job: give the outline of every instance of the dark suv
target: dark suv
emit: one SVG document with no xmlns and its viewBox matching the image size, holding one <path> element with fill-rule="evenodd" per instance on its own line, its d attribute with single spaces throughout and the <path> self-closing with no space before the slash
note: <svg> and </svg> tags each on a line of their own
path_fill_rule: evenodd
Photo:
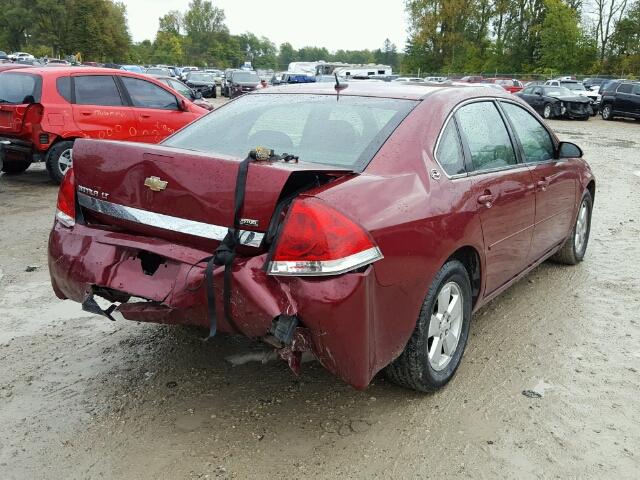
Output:
<svg viewBox="0 0 640 480">
<path fill-rule="evenodd" d="M 615 117 L 621 117 L 634 118 L 640 120 L 640 83 L 628 81 L 615 81 L 609 83 L 605 88 L 602 95 L 601 112 L 603 120 L 611 120 Z"/>
</svg>

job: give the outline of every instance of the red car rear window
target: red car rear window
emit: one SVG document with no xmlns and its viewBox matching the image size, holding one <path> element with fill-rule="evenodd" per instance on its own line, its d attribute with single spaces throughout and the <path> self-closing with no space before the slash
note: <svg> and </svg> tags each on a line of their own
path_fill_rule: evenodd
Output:
<svg viewBox="0 0 640 480">
<path fill-rule="evenodd" d="M 0 74 L 0 103 L 16 104 L 31 103 L 39 103 L 41 99 L 42 80 L 40 76 L 24 73 L 15 73 L 10 71 Z"/>
</svg>

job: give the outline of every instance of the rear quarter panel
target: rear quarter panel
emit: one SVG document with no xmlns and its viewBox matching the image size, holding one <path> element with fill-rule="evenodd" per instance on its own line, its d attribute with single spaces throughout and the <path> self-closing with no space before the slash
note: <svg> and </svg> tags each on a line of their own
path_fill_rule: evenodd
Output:
<svg viewBox="0 0 640 480">
<path fill-rule="evenodd" d="M 433 278 L 449 257 L 458 249 L 469 245 L 477 251 L 483 264 L 482 236 L 479 218 L 475 214 L 477 205 L 471 195 L 470 180 L 465 178 L 453 181 L 447 178 L 433 157 L 433 150 L 440 131 L 453 106 L 468 95 L 449 91 L 448 95 L 434 94 L 415 108 L 376 155 L 363 174 L 349 181 L 334 186 L 318 195 L 350 215 L 371 233 L 386 258 L 374 264 L 376 282 L 375 293 L 370 296 L 371 315 L 373 322 L 370 336 L 373 374 L 388 364 L 402 352 L 415 327 L 419 312 Z M 441 173 L 440 178 L 435 180 L 429 175 L 432 168 Z"/>
</svg>

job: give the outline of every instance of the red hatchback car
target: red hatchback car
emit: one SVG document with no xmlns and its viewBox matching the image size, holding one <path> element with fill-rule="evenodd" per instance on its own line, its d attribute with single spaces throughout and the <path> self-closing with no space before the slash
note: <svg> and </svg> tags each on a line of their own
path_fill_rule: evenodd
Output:
<svg viewBox="0 0 640 480">
<path fill-rule="evenodd" d="M 108 69 L 85 67 L 56 67 L 11 70 L 0 73 L 0 162 L 5 173 L 19 173 L 26 170 L 33 161 L 45 161 L 52 180 L 59 182 L 71 164 L 74 141 L 79 138 L 109 139 L 151 143 L 157 143 L 203 114 L 208 112 L 161 83 L 143 75 Z"/>
<path fill-rule="evenodd" d="M 443 386 L 455 373 L 467 342 L 471 314 L 549 257 L 571 265 L 583 260 L 587 246 L 595 187 L 594 178 L 577 145 L 560 141 L 528 105 L 509 94 L 495 94 L 484 88 L 362 84 L 353 83 L 336 94 L 332 84 L 290 86 L 244 95 L 154 146 L 117 142 L 77 141 L 73 168 L 61 185 L 55 223 L 49 239 L 49 269 L 56 296 L 80 302 L 87 311 L 139 321 L 197 325 L 265 340 L 296 370 L 302 351 L 310 351 L 330 371 L 360 390 L 383 368 L 394 382 L 423 392 Z"/>
<path fill-rule="evenodd" d="M 516 79 L 502 78 L 492 78 L 490 79 L 486 79 L 481 83 L 489 83 L 496 84 L 501 86 L 510 93 L 516 93 L 522 90 L 525 86 L 520 81 Z"/>
</svg>

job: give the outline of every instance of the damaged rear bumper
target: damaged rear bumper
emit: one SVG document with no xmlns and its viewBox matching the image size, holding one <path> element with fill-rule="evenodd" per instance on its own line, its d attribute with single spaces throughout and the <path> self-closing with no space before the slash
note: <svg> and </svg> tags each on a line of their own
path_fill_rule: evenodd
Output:
<svg viewBox="0 0 640 480">
<path fill-rule="evenodd" d="M 53 289 L 58 297 L 84 303 L 95 294 L 114 302 L 123 302 L 113 310 L 129 320 L 159 323 L 208 326 L 204 259 L 212 253 L 157 239 L 105 231 L 76 224 L 71 230 L 56 223 L 49 238 L 49 267 Z M 295 317 L 299 320 L 293 343 L 282 348 L 280 354 L 295 368 L 294 354 L 309 349 L 328 370 L 356 388 L 364 389 L 380 367 L 376 367 L 373 329 L 375 310 L 370 304 L 375 289 L 379 288 L 372 265 L 361 271 L 332 277 L 308 278 L 268 276 L 263 268 L 267 254 L 252 257 L 237 257 L 232 269 L 233 285 L 231 296 L 231 314 L 242 335 L 254 338 L 269 338 L 276 320 L 282 316 Z M 218 311 L 222 311 L 223 292 L 222 267 L 215 270 L 215 295 Z M 235 333 L 224 317 L 218 312 L 218 327 L 219 331 Z"/>
</svg>

